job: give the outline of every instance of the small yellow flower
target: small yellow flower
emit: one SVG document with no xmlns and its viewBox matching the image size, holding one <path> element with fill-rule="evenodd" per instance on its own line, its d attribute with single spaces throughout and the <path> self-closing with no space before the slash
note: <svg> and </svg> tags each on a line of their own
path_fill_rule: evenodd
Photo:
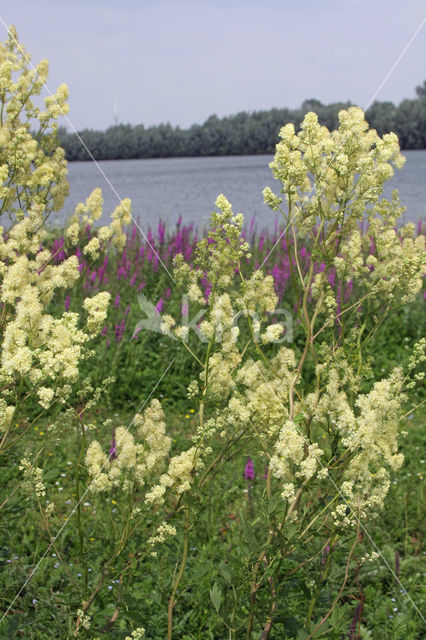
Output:
<svg viewBox="0 0 426 640">
<path fill-rule="evenodd" d="M 90 537 L 89 540 L 89 541 L 93 541 L 96 539 L 94 537 Z"/>
<path fill-rule="evenodd" d="M 185 418 L 187 419 L 191 417 L 190 416 L 189 414 L 185 414 Z"/>
<path fill-rule="evenodd" d="M 118 503 L 116 501 L 112 499 L 111 501 L 113 505 L 114 503 L 114 505 Z"/>
<path fill-rule="evenodd" d="M 190 410 L 190 413 L 194 413 L 195 411 L 192 407 Z"/>
<path fill-rule="evenodd" d="M 40 431 L 39 435 L 42 436 L 44 435 L 44 432 L 42 431 Z"/>
</svg>

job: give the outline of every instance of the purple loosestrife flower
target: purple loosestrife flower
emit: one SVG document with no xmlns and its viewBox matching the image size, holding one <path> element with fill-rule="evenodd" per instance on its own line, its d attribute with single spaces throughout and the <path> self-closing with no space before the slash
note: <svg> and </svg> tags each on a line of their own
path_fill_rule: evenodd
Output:
<svg viewBox="0 0 426 640">
<path fill-rule="evenodd" d="M 101 267 L 99 267 L 98 273 L 99 283 L 101 283 L 104 277 L 108 263 L 108 256 L 106 256 L 103 263 Z"/>
<path fill-rule="evenodd" d="M 353 290 L 353 281 L 352 279 L 348 281 L 344 294 L 344 299 L 346 303 L 350 298 Z"/>
<path fill-rule="evenodd" d="M 68 311 L 70 306 L 70 297 L 71 296 L 67 295 L 64 301 L 65 310 Z"/>
<path fill-rule="evenodd" d="M 64 249 L 63 251 L 64 241 L 64 237 L 62 236 L 61 235 L 60 239 L 55 238 L 51 250 L 53 255 L 53 259 L 55 263 L 59 263 L 63 261 L 65 259 L 66 255 Z"/>
<path fill-rule="evenodd" d="M 137 276 L 136 272 L 135 272 L 132 277 L 130 281 L 130 286 L 134 286 L 136 282 Z"/>
<path fill-rule="evenodd" d="M 120 304 L 120 301 L 121 299 L 119 294 L 117 294 L 115 298 L 114 304 L 116 308 L 118 308 Z"/>
<path fill-rule="evenodd" d="M 100 335 L 105 336 L 108 330 L 108 325 L 106 325 L 102 328 L 101 333 L 102 334 Z"/>
<path fill-rule="evenodd" d="M 160 298 L 155 308 L 157 314 L 160 314 L 163 309 L 164 303 L 164 302 L 163 298 Z"/>
<path fill-rule="evenodd" d="M 157 233 L 158 233 L 158 237 L 160 244 L 163 244 L 165 240 L 165 228 L 166 228 L 165 224 L 166 223 L 162 224 L 161 219 L 158 224 L 158 228 Z"/>
<path fill-rule="evenodd" d="M 115 342 L 119 342 L 122 340 L 124 332 L 125 326 L 125 319 L 124 317 L 120 324 L 115 325 Z"/>
<path fill-rule="evenodd" d="M 171 288 L 169 287 L 167 287 L 164 293 L 165 294 L 163 294 L 166 299 L 170 298 L 171 294 Z"/>
<path fill-rule="evenodd" d="M 249 457 L 244 469 L 243 475 L 245 480 L 254 480 L 255 477 L 254 466 L 253 460 Z"/>
</svg>

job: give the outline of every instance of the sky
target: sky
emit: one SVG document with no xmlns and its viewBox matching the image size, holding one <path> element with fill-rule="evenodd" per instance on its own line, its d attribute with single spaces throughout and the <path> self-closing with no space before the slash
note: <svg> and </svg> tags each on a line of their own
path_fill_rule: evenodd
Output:
<svg viewBox="0 0 426 640">
<path fill-rule="evenodd" d="M 349 100 L 365 109 L 426 16 L 425 0 L 249 0 L 35 0 L 1 1 L 0 6 L 0 34 L 6 39 L 6 30 L 2 22 L 16 26 L 20 40 L 31 54 L 34 64 L 44 57 L 50 61 L 49 89 L 53 92 L 62 81 L 68 84 L 70 92 L 70 120 L 77 131 L 84 128 L 103 129 L 114 124 L 115 103 L 119 122 L 149 126 L 166 122 L 184 127 L 203 122 L 213 113 L 221 117 L 241 112 L 300 106 L 305 98 L 316 98 L 324 103 Z M 426 22 L 376 95 L 376 99 L 399 103 L 402 99 L 415 97 L 415 86 L 426 80 Z"/>
</svg>

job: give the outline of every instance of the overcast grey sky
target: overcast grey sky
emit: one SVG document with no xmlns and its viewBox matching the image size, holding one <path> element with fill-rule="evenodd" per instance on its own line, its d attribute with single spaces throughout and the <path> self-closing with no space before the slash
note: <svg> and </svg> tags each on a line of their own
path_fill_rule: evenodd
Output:
<svg viewBox="0 0 426 640">
<path fill-rule="evenodd" d="M 148 125 L 165 122 L 185 127 L 195 122 L 201 123 L 211 114 L 230 115 L 240 111 L 299 106 L 304 99 L 314 97 L 324 102 L 347 100 L 365 107 L 426 14 L 425 0 L 258 0 L 26 0 L 0 3 L 0 15 L 7 24 L 15 24 L 20 38 L 32 55 L 33 63 L 47 57 L 50 62 L 49 88 L 53 90 L 64 81 L 70 88 L 70 119 L 77 130 L 85 127 L 103 129 L 114 123 L 114 101 L 117 101 L 119 122 Z M 414 97 L 414 87 L 426 78 L 426 24 L 420 32 L 376 98 L 398 102 L 406 97 Z M 0 25 L 3 41 L 6 35 L 4 27 Z"/>
</svg>

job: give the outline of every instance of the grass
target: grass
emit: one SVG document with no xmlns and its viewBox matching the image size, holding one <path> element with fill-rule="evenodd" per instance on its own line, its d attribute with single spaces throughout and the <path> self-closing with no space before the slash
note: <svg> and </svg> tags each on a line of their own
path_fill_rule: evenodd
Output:
<svg viewBox="0 0 426 640">
<path fill-rule="evenodd" d="M 76 503 L 74 465 L 77 443 L 76 434 L 72 429 L 57 442 L 49 433 L 49 423 L 45 422 L 32 430 L 24 446 L 41 453 L 37 463 L 48 469 L 44 477 L 48 484 L 48 498 L 55 502 L 55 514 L 47 529 L 41 517 L 24 518 L 30 507 L 20 487 L 5 505 L 2 523 L 1 569 L 2 573 L 2 609 L 6 608 L 37 566 L 34 575 L 8 613 L 0 631 L 0 638 L 23 638 L 35 639 L 72 637 L 72 613 L 80 606 L 83 587 L 82 565 L 75 533 L 75 514 L 67 521 Z M 413 603 L 422 611 L 422 579 L 426 569 L 421 536 L 423 526 L 425 415 L 424 411 L 407 421 L 401 447 L 405 457 L 404 465 L 392 483 L 383 513 L 368 525 L 368 533 L 375 542 L 374 548 L 364 532 L 363 552 L 379 550 L 386 562 L 380 557 L 370 562 L 361 563 L 359 553 L 355 569 L 351 574 L 340 605 L 344 627 L 348 634 L 359 604 L 362 608 L 356 625 L 361 638 L 382 638 L 386 640 L 416 640 L 422 637 L 422 623 Z M 192 532 L 188 564 L 175 612 L 177 638 L 227 638 L 225 626 L 213 612 L 210 591 L 216 585 L 222 600 L 220 615 L 228 616 L 233 567 L 238 572 L 237 562 L 250 563 L 254 544 L 262 538 L 262 525 L 259 515 L 252 512 L 249 493 L 263 491 L 263 460 L 253 456 L 257 475 L 251 486 L 241 477 L 246 460 L 237 458 L 234 464 L 217 479 L 210 491 L 208 504 Z M 178 536 L 162 547 L 157 558 L 138 559 L 146 532 L 142 530 L 134 538 L 122 559 L 111 573 L 93 612 L 92 624 L 93 634 L 99 633 L 119 606 L 118 618 L 108 631 L 108 638 L 122 638 L 139 624 L 146 628 L 148 639 L 165 638 L 167 621 L 165 613 L 171 585 L 169 567 L 175 563 L 181 542 Z M 118 529 L 123 516 L 119 499 L 112 494 L 106 498 L 87 496 L 83 498 L 84 535 L 87 542 L 87 561 L 89 565 L 89 587 L 94 585 L 113 548 L 113 530 Z M 283 592 L 271 638 L 302 638 L 299 620 L 286 617 L 286 596 Z M 187 414 L 168 415 L 175 448 L 179 449 L 193 415 L 189 406 Z M 12 489 L 19 478 L 18 465 L 24 450 L 16 451 L 1 472 L 2 484 Z M 232 594 L 244 611 L 246 583 L 236 585 L 237 594 Z M 330 576 L 330 585 L 339 584 L 341 567 L 338 561 Z M 37 568 L 38 559 L 48 550 L 51 533 L 59 531 L 64 528 Z M 130 424 L 129 416 L 114 414 L 115 423 Z M 324 607 L 333 593 L 332 589 L 322 595 Z M 128 562 L 132 565 L 123 578 L 119 575 Z M 233 553 L 237 542 L 243 551 L 239 557 Z M 326 637 L 341 638 L 330 628 Z M 242 530 L 244 539 L 235 540 Z M 98 422 L 104 417 L 100 414 L 94 419 Z"/>
</svg>

